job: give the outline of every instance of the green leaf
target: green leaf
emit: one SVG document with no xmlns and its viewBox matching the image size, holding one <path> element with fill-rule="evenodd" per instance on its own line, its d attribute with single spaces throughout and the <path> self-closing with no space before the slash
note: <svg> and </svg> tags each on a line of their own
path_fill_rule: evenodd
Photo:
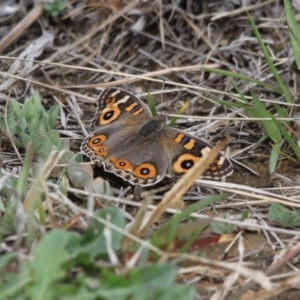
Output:
<svg viewBox="0 0 300 300">
<path fill-rule="evenodd" d="M 43 113 L 44 115 L 42 116 L 40 120 L 41 126 L 44 130 L 46 132 L 47 132 L 51 129 L 48 122 L 48 114 L 44 113 Z"/>
<path fill-rule="evenodd" d="M 108 247 L 110 247 L 114 250 L 119 250 L 121 246 L 121 242 L 124 235 L 110 228 L 106 228 L 110 237 L 111 245 L 108 245 L 108 242 L 104 234 L 105 225 L 94 219 L 91 223 L 83 237 L 82 245 L 85 246 L 85 250 L 91 257 L 95 257 L 99 254 L 106 254 L 108 250 Z M 117 208 L 109 207 L 102 210 L 96 214 L 100 218 L 106 220 L 120 228 L 124 230 L 125 224 L 125 219 L 123 213 Z"/>
<path fill-rule="evenodd" d="M 275 221 L 282 225 L 286 227 L 296 227 L 300 226 L 300 210 L 291 211 L 287 209 L 282 205 L 277 203 L 272 203 L 268 214 L 268 219 L 272 221 Z"/>
<path fill-rule="evenodd" d="M 284 208 L 285 207 L 277 203 L 272 203 L 268 214 L 268 219 L 272 221 L 275 221 L 281 224 L 285 224 L 288 223 L 289 218 L 289 214 L 288 210 Z"/>
<path fill-rule="evenodd" d="M 242 214 L 240 220 L 243 221 L 247 219 L 248 219 L 250 213 L 249 210 L 245 210 L 245 208 L 242 212 Z"/>
<path fill-rule="evenodd" d="M 50 3 L 45 3 L 44 6 L 45 11 L 54 18 L 55 18 L 61 14 L 63 12 L 66 5 L 66 1 L 64 0 L 55 0 Z"/>
<path fill-rule="evenodd" d="M 23 276 L 20 274 L 16 274 L 13 276 L 8 277 L 10 278 L 6 278 L 6 280 L 5 284 L 0 285 L 0 299 L 2 300 L 13 299 L 19 300 L 27 299 L 24 297 L 20 297 L 20 293 L 23 288 L 30 282 L 30 278 Z M 19 297 L 16 296 L 18 295 Z"/>
<path fill-rule="evenodd" d="M 68 242 L 66 246 L 66 249 L 70 256 L 74 256 L 74 257 L 79 253 L 81 252 L 80 245 L 82 240 L 82 236 L 76 232 L 68 232 L 69 237 L 68 238 Z"/>
<path fill-rule="evenodd" d="M 105 299 L 100 299 L 97 295 L 97 290 L 93 289 L 94 290 L 90 290 L 88 286 L 87 287 L 83 286 L 85 282 L 88 282 L 90 278 L 81 276 L 80 281 L 73 284 L 56 285 L 56 299 L 63 300 L 107 300 Z M 95 279 L 94 282 L 96 281 Z"/>
<path fill-rule="evenodd" d="M 50 107 L 49 111 L 48 120 L 49 128 L 54 128 L 56 124 L 59 111 L 59 106 L 55 105 L 54 105 Z"/>
<path fill-rule="evenodd" d="M 211 228 L 213 232 L 220 234 L 225 234 L 232 233 L 235 227 L 234 225 L 223 222 L 219 222 L 213 221 L 210 224 L 210 228 Z M 230 218 L 230 216 L 227 212 L 223 217 L 223 218 L 229 220 Z"/>
<path fill-rule="evenodd" d="M 7 124 L 9 128 L 8 128 L 9 130 L 11 135 L 14 135 L 16 131 L 16 128 L 17 124 L 15 118 L 14 113 L 12 109 L 9 109 L 7 115 Z M 6 128 L 6 125 L 5 126 Z"/>
<path fill-rule="evenodd" d="M 38 135 L 41 131 L 41 122 L 40 120 L 36 118 L 33 118 L 29 120 L 27 125 L 30 133 L 30 136 L 33 137 L 36 135 Z"/>
<path fill-rule="evenodd" d="M 20 136 L 24 147 L 25 148 L 27 147 L 28 143 L 32 141 L 31 137 L 25 133 L 20 132 Z"/>
<path fill-rule="evenodd" d="M 40 300 L 53 299 L 55 294 L 54 284 L 60 279 L 64 277 L 66 271 L 62 267 L 68 260 L 70 258 L 66 250 L 66 246 L 68 243 L 70 236 L 68 232 L 58 229 L 51 230 L 51 232 L 44 236 L 34 251 L 35 257 L 28 265 L 32 279 L 32 283 L 27 292 L 30 299 Z"/>
<path fill-rule="evenodd" d="M 41 101 L 40 95 L 38 91 L 36 90 L 33 94 L 32 98 L 31 99 L 32 103 L 37 110 L 38 114 L 37 116 L 40 117 L 42 117 L 44 111 Z"/>
<path fill-rule="evenodd" d="M 33 149 L 34 153 L 38 154 L 39 155 L 45 156 L 46 155 L 50 152 L 51 148 L 51 143 L 47 136 L 43 135 L 44 136 L 37 136 L 33 141 Z"/>
<path fill-rule="evenodd" d="M 163 287 L 159 290 L 155 291 L 154 298 L 156 299 L 169 300 L 173 300 L 192 299 L 196 299 L 194 290 L 192 286 L 184 285 L 186 286 L 180 285 L 174 285 L 169 289 Z M 146 296 L 148 300 L 152 299 L 150 295 Z"/>
<path fill-rule="evenodd" d="M 0 129 L 3 131 L 7 131 L 7 130 L 4 118 L 1 114 L 0 117 Z M 0 138 L 0 140 L 4 137 L 1 135 Z"/>
<path fill-rule="evenodd" d="M 291 213 L 291 218 L 290 222 L 288 226 L 294 228 L 292 227 L 296 227 L 300 226 L 300 210 L 296 210 Z"/>
<path fill-rule="evenodd" d="M 11 235 L 16 233 L 16 227 L 15 220 L 16 218 L 15 207 L 11 207 L 16 205 L 12 204 L 10 205 L 12 206 L 6 208 L 5 214 L 0 218 L 0 235 L 3 236 Z"/>
<path fill-rule="evenodd" d="M 169 263 L 165 264 L 159 264 L 142 267 L 129 270 L 127 274 L 123 277 L 116 275 L 111 271 L 103 270 L 102 274 L 103 278 L 100 287 L 98 291 L 98 295 L 107 299 L 112 299 L 124 300 L 128 299 L 137 300 L 150 300 L 154 299 L 171 300 L 179 299 L 192 300 L 195 296 L 194 289 L 190 286 L 182 286 L 175 283 L 177 273 L 175 266 Z"/>
<path fill-rule="evenodd" d="M 13 252 L 9 253 L 8 253 L 4 255 L 0 256 L 0 271 L 2 271 L 10 262 L 16 258 L 17 258 L 17 253 Z"/>
<path fill-rule="evenodd" d="M 47 134 L 47 138 L 48 138 L 51 144 L 56 146 L 58 150 L 62 150 L 63 146 L 62 140 L 61 140 L 59 136 L 59 132 L 56 130 L 50 130 Z"/>
<path fill-rule="evenodd" d="M 16 127 L 16 134 L 19 136 L 21 136 L 22 133 L 24 133 L 24 131 L 22 127 L 21 125 L 20 127 L 19 123 Z"/>
<path fill-rule="evenodd" d="M 25 118 L 23 116 L 20 121 L 20 125 L 22 128 L 24 132 L 25 132 L 25 131 L 27 127 L 27 122 Z"/>
<path fill-rule="evenodd" d="M 32 119 L 39 119 L 42 117 L 43 111 L 43 106 L 42 108 L 40 97 L 38 92 L 36 90 L 32 96 L 31 98 L 27 98 L 25 101 L 23 108 L 23 115 L 27 121 L 31 120 Z"/>
<path fill-rule="evenodd" d="M 23 108 L 23 115 L 27 122 L 31 120 L 33 117 L 37 118 L 37 110 L 31 102 L 30 99 L 26 99 Z"/>
<path fill-rule="evenodd" d="M 13 109 L 15 116 L 19 119 L 21 119 L 22 114 L 21 110 L 21 106 L 18 101 L 12 100 L 11 102 L 10 100 L 10 104 L 9 102 L 11 108 Z"/>
</svg>

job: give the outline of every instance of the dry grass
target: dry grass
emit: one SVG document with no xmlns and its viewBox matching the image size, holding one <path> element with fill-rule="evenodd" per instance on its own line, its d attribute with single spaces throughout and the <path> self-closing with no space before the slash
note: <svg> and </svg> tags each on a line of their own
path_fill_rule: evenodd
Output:
<svg viewBox="0 0 300 300">
<path fill-rule="evenodd" d="M 7 119 L 9 100 L 16 99 L 20 104 L 37 89 L 42 96 L 42 104 L 46 111 L 54 104 L 59 106 L 59 122 L 55 125 L 61 137 L 68 140 L 74 154 L 79 151 L 81 141 L 91 131 L 89 124 L 95 113 L 95 103 L 100 89 L 111 86 L 128 90 L 145 100 L 148 91 L 154 96 L 158 111 L 173 116 L 188 100 L 190 105 L 176 125 L 215 144 L 226 136 L 231 138 L 227 151 L 234 164 L 235 172 L 224 182 L 197 180 L 191 189 L 186 188 L 183 197 L 177 193 L 177 206 L 169 207 L 157 201 L 170 195 L 168 181 L 135 195 L 128 184 L 99 170 L 99 176 L 108 180 L 113 188 L 108 187 L 105 181 L 96 181 L 97 187 L 85 188 L 93 179 L 93 173 L 87 162 L 74 179 L 66 170 L 68 165 L 61 162 L 62 153 L 51 152 L 42 168 L 37 169 L 35 157 L 26 177 L 26 188 L 18 200 L 16 232 L 4 235 L 1 244 L 1 254 L 17 251 L 26 260 L 31 256 L 30 249 L 48 229 L 60 227 L 83 233 L 94 219 L 126 236 L 122 246 L 123 256 L 109 249 L 107 263 L 117 264 L 121 270 L 138 265 L 142 249 L 147 246 L 156 256 L 147 259 L 158 261 L 174 261 L 177 265 L 177 281 L 195 286 L 197 299 L 298 299 L 299 279 L 299 230 L 268 219 L 270 204 L 279 203 L 293 211 L 299 209 L 299 163 L 287 143 L 283 144 L 275 172 L 270 175 L 269 166 L 272 144 L 258 118 L 250 118 L 242 107 L 219 105 L 218 101 L 236 102 L 238 95 L 228 77 L 203 70 L 203 68 L 222 69 L 253 78 L 277 89 L 277 83 L 261 51 L 246 14 L 251 14 L 281 78 L 296 101 L 289 104 L 281 94 L 253 82 L 234 78 L 234 84 L 251 103 L 250 91 L 254 91 L 273 115 L 279 117 L 271 103 L 280 104 L 289 115 L 285 118 L 277 118 L 283 122 L 288 120 L 293 127 L 287 128 L 294 140 L 298 141 L 298 76 L 290 70 L 291 45 L 283 5 L 280 1 L 242 1 L 243 7 L 236 1 L 131 1 L 77 0 L 69 3 L 60 17 L 49 17 L 41 4 L 33 5 L 33 1 L 1 3 L 0 28 L 1 77 L 0 88 L 0 113 Z M 183 207 L 221 193 L 227 192 L 221 202 L 206 205 L 190 214 L 200 227 L 215 221 L 232 225 L 230 237 L 223 231 L 217 244 L 202 247 L 202 256 L 190 251 L 182 255 L 179 244 L 160 247 L 145 240 L 149 228 L 158 229 Z M 5 215 L 5 208 L 10 200 L 7 193 L 1 193 L 10 178 L 23 178 L 20 168 L 26 164 L 25 151 L 17 145 L 10 133 L 1 128 L 1 153 L 0 201 L 1 215 Z M 105 206 L 106 201 L 122 209 L 127 222 L 124 230 L 93 213 Z M 25 219 L 38 208 L 44 210 L 44 222 L 35 221 L 31 242 L 24 242 L 27 230 Z M 127 250 L 133 241 L 142 246 L 134 254 Z M 195 230 L 181 224 L 177 231 Z M 250 211 L 246 222 L 242 218 L 244 210 Z M 37 203 L 36 192 L 41 198 L 41 207 Z M 229 241 L 233 241 L 231 247 L 226 249 Z M 207 229 L 200 237 L 211 232 Z M 35 178 L 34 174 L 39 174 L 39 182 Z M 228 219 L 221 217 L 226 212 Z"/>
</svg>

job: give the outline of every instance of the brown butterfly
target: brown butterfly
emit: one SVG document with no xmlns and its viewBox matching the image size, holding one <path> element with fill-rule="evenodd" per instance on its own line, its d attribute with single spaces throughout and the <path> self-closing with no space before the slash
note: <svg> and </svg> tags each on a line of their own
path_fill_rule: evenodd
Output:
<svg viewBox="0 0 300 300">
<path fill-rule="evenodd" d="M 102 91 L 99 97 L 97 110 L 92 123 L 93 126 L 99 126 L 99 128 L 88 135 L 82 143 L 81 150 L 94 161 L 104 165 L 105 170 L 111 172 L 135 185 L 147 186 L 155 184 L 162 180 L 166 173 L 170 174 L 172 177 L 177 178 L 186 173 L 196 162 L 200 160 L 205 152 L 209 152 L 213 146 L 195 136 L 178 129 L 167 127 L 165 125 L 165 116 L 152 117 L 150 110 L 144 103 L 129 92 L 116 88 L 109 88 Z M 220 153 L 204 174 L 202 178 L 207 178 L 220 180 L 223 177 L 230 175 L 233 171 L 231 162 L 224 155 Z"/>
</svg>

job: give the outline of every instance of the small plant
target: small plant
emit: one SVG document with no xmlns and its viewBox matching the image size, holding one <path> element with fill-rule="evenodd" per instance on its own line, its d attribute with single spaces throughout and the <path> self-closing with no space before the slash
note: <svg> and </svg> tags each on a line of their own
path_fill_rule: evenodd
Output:
<svg viewBox="0 0 300 300">
<path fill-rule="evenodd" d="M 20 299 L 26 297 L 26 299 L 120 299 L 137 299 L 141 300 L 154 299 L 194 299 L 195 295 L 193 287 L 176 283 L 176 266 L 172 263 L 148 263 L 147 265 L 133 268 L 110 268 L 114 265 L 97 265 L 94 261 L 106 259 L 121 249 L 121 242 L 122 234 L 114 230 L 109 226 L 104 225 L 104 221 L 108 221 L 113 225 L 119 227 L 120 231 L 124 230 L 125 224 L 125 219 L 120 209 L 111 207 L 102 210 L 90 224 L 85 233 L 81 235 L 75 232 L 70 232 L 60 229 L 54 229 L 44 235 L 31 252 L 35 259 L 28 259 L 13 272 L 3 272 L 4 268 L 17 263 L 17 253 L 12 252 L 2 256 L 0 262 L 0 270 L 3 274 L 0 279 L 0 299 Z"/>
<path fill-rule="evenodd" d="M 0 186 L 0 195 L 5 199 L 10 199 L 5 204 L 6 206 L 1 218 L 0 227 L 0 235 L 4 236 L 10 233 L 14 233 L 21 222 L 16 222 L 18 206 L 22 201 L 24 227 L 29 224 L 26 219 L 26 213 L 31 214 L 35 219 L 37 215 L 40 223 L 45 224 L 45 211 L 42 204 L 45 198 L 44 190 L 45 182 L 50 175 L 55 175 L 60 178 L 63 167 L 55 167 L 59 164 L 67 164 L 74 159 L 75 155 L 69 150 L 69 146 L 67 142 L 63 142 L 59 137 L 59 132 L 54 128 L 56 124 L 59 108 L 55 105 L 50 107 L 49 112 L 46 112 L 42 106 L 39 94 L 36 91 L 32 97 L 26 99 L 23 106 L 15 100 L 11 100 L 8 105 L 7 114 L 0 116 L 1 143 L 12 144 L 26 155 L 22 161 L 22 165 L 18 177 L 4 175 L 3 180 L 3 185 Z M 32 181 L 27 181 L 30 176 Z M 33 161 L 35 162 L 33 169 Z"/>
<path fill-rule="evenodd" d="M 57 150 L 62 150 L 63 146 L 62 140 L 59 137 L 58 131 L 53 129 L 55 127 L 59 109 L 57 105 L 51 106 L 47 114 L 42 106 L 40 96 L 38 92 L 35 92 L 33 96 L 25 100 L 23 108 L 18 101 L 12 100 L 10 101 L 7 114 L 7 120 L 4 116 L 0 116 L 0 129 L 2 132 L 3 142 L 9 142 L 11 138 L 17 147 L 25 149 L 30 141 L 32 144 L 33 155 L 40 157 L 45 159 L 53 148 Z"/>
<path fill-rule="evenodd" d="M 53 0 L 53 1 L 49 3 L 45 3 L 44 6 L 45 11 L 54 18 L 55 18 L 61 14 L 62 14 L 67 4 L 65 0 Z"/>
</svg>

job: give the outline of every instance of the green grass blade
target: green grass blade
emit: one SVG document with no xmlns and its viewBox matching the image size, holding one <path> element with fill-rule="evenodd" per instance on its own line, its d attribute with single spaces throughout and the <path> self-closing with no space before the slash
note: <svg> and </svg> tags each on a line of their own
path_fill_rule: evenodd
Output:
<svg viewBox="0 0 300 300">
<path fill-rule="evenodd" d="M 21 198 L 24 194 L 28 180 L 28 176 L 30 171 L 33 155 L 32 143 L 30 141 L 27 145 L 26 150 L 26 154 L 23 166 L 21 171 L 20 176 L 16 185 L 16 191 L 19 197 Z"/>
<path fill-rule="evenodd" d="M 152 96 L 151 93 L 148 92 L 147 99 L 150 110 L 153 117 L 157 116 L 157 112 L 155 104 Z"/>
<path fill-rule="evenodd" d="M 283 144 L 284 144 L 284 140 L 283 140 L 275 145 L 274 146 L 271 152 L 269 163 L 269 170 L 270 174 L 272 174 L 274 173 L 278 163 L 278 159 L 280 154 L 280 150 Z"/>
<path fill-rule="evenodd" d="M 226 76 L 232 78 L 240 79 L 257 84 L 259 86 L 261 86 L 269 90 L 277 93 L 281 93 L 281 90 L 278 88 L 274 87 L 274 85 L 271 85 L 260 81 L 245 75 L 240 74 L 229 71 L 218 69 L 214 69 L 202 67 L 201 70 L 218 74 Z"/>
<path fill-rule="evenodd" d="M 183 246 L 181 247 L 180 252 L 185 253 L 188 251 L 188 250 L 201 234 L 202 233 L 210 226 L 208 225 L 204 226 L 200 226 L 196 231 L 193 231 L 189 234 L 191 235 Z"/>
<path fill-rule="evenodd" d="M 241 103 L 232 102 L 223 100 L 211 99 L 213 101 L 223 106 L 230 107 L 241 108 L 247 110 L 245 109 L 250 109 L 251 107 L 251 106 Z"/>
<path fill-rule="evenodd" d="M 230 78 L 229 80 L 230 84 L 231 84 L 239 95 L 242 102 L 243 101 L 245 104 L 250 105 L 252 104 L 247 100 L 246 96 L 245 98 L 241 91 Z"/>
<path fill-rule="evenodd" d="M 277 123 L 276 123 L 272 121 L 266 121 L 268 120 L 264 121 L 261 121 L 262 124 L 268 135 L 273 142 L 277 144 L 278 143 L 282 141 L 282 136 L 279 128 L 278 127 Z M 251 91 L 252 99 L 253 99 L 256 110 L 257 117 L 264 118 L 269 118 L 272 116 L 267 110 L 264 105 L 253 91 Z"/>
<path fill-rule="evenodd" d="M 230 82 L 238 94 L 240 98 L 236 97 L 237 98 L 236 101 L 241 101 L 239 102 L 235 102 L 222 100 L 214 99 L 211 98 L 212 101 L 221 105 L 229 107 L 241 108 L 244 109 L 247 115 L 252 118 L 257 117 L 253 112 L 254 107 L 251 104 L 234 83 L 233 81 L 229 79 Z"/>
<path fill-rule="evenodd" d="M 185 112 L 189 105 L 189 101 L 188 101 L 180 108 L 179 112 L 177 112 L 178 115 L 182 115 Z M 172 117 L 172 118 L 169 124 L 168 123 L 168 127 L 172 127 L 176 122 L 178 118 L 179 117 Z"/>
<path fill-rule="evenodd" d="M 268 65 L 281 91 L 281 93 L 285 99 L 288 103 L 293 103 L 293 97 L 290 92 L 281 79 L 281 78 L 270 56 L 268 51 L 263 42 L 259 32 L 255 24 L 253 19 L 250 14 L 248 14 L 248 18 L 254 33 L 262 51 Z"/>
<path fill-rule="evenodd" d="M 191 205 L 186 208 L 180 213 L 173 216 L 173 218 L 160 227 L 157 231 L 154 232 L 151 240 L 152 240 L 155 245 L 159 245 L 162 243 L 166 243 L 166 241 L 170 241 L 169 242 L 173 241 L 177 234 L 178 225 L 180 221 L 184 219 L 189 217 L 192 213 L 200 210 L 218 201 L 224 200 L 228 196 L 227 192 L 219 195 L 210 197 L 206 199 L 202 200 Z"/>
<path fill-rule="evenodd" d="M 300 158 L 300 149 L 298 145 L 293 139 L 282 124 L 273 116 L 270 113 L 270 116 L 272 119 L 277 125 L 277 126 L 280 130 L 282 135 L 286 140 L 289 144 L 298 158 L 299 160 Z"/>
<path fill-rule="evenodd" d="M 300 33 L 296 19 L 291 5 L 290 0 L 284 0 L 284 5 L 286 17 L 289 29 L 290 38 L 292 46 L 293 52 L 293 53 L 297 67 L 300 69 L 300 53 L 299 49 L 300 45 Z"/>
</svg>

